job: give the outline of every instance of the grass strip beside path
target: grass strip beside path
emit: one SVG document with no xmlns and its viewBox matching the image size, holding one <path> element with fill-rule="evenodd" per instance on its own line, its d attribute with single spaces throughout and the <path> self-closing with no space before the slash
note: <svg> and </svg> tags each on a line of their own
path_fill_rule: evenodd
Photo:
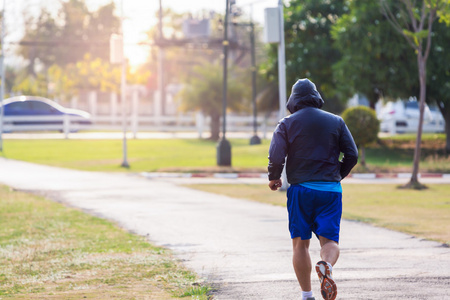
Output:
<svg viewBox="0 0 450 300">
<path fill-rule="evenodd" d="M 127 142 L 128 148 L 128 161 L 130 165 L 129 169 L 121 168 L 122 158 L 122 140 L 5 140 L 3 157 L 7 158 L 60 167 L 91 171 L 129 171 L 133 172 L 176 171 L 190 172 L 195 171 L 239 171 L 243 169 L 248 170 L 264 171 L 267 161 L 269 141 L 265 140 L 261 145 L 249 146 L 248 140 L 238 139 L 232 141 L 233 161 L 233 168 L 217 168 L 216 163 L 216 142 L 208 140 L 191 139 L 137 140 L 132 139 Z"/>
<path fill-rule="evenodd" d="M 438 184 L 426 184 L 429 188 L 422 191 L 399 189 L 393 184 L 347 184 L 343 183 L 343 218 L 360 221 L 386 228 L 410 234 L 417 237 L 438 241 L 443 243 L 450 244 L 450 185 Z M 192 184 L 186 186 L 192 188 L 214 193 L 226 195 L 231 197 L 251 200 L 275 205 L 286 206 L 286 196 L 284 192 L 273 192 L 265 185 L 238 184 L 234 185 L 222 184 Z"/>
<path fill-rule="evenodd" d="M 8 187 L 0 186 L 0 299 L 80 299 L 84 298 L 95 299 L 171 299 L 194 295 L 199 299 L 208 299 L 206 295 L 209 288 L 198 283 L 196 275 L 182 267 L 171 255 L 169 251 L 151 245 L 142 237 L 131 234 L 119 228 L 110 222 L 48 200 L 41 197 L 14 190 Z"/>
<path fill-rule="evenodd" d="M 269 140 L 263 140 L 261 145 L 249 145 L 249 139 L 230 139 L 232 147 L 232 167 L 218 167 L 216 161 L 217 149 L 217 143 L 209 140 L 191 139 L 128 139 L 128 162 L 131 168 L 127 169 L 120 167 L 122 160 L 122 140 L 4 140 L 4 150 L 1 155 L 6 158 L 80 170 L 97 171 L 165 172 L 169 171 L 184 172 L 234 172 L 245 171 L 266 172 L 268 160 Z M 391 138 L 384 138 L 378 143 L 368 146 L 366 150 L 366 160 L 369 168 L 363 168 L 358 164 L 352 172 L 411 172 L 415 142 L 415 137 L 411 135 L 401 135 Z M 429 172 L 450 173 L 450 157 L 440 153 L 439 149 L 443 149 L 445 145 L 445 136 L 441 134 L 424 134 L 423 139 L 422 152 L 422 160 L 420 164 L 420 172 Z"/>
</svg>

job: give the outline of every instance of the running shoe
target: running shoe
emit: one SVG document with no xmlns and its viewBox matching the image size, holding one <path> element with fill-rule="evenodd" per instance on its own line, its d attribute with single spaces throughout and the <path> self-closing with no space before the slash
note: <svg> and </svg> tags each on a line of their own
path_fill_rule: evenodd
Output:
<svg viewBox="0 0 450 300">
<path fill-rule="evenodd" d="M 333 300 L 336 298 L 337 294 L 337 288 L 335 283 L 333 279 L 332 278 L 332 273 L 329 266 L 328 265 L 325 261 L 319 261 L 316 265 L 316 271 L 318 275 L 321 285 L 321 293 L 323 298 L 327 300 Z"/>
</svg>

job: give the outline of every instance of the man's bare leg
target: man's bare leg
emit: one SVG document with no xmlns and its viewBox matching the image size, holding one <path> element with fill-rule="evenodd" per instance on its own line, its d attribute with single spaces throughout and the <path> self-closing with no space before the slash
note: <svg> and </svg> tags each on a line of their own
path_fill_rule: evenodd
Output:
<svg viewBox="0 0 450 300">
<path fill-rule="evenodd" d="M 303 240 L 299 237 L 293 239 L 293 264 L 296 275 L 302 291 L 311 291 L 311 277 L 312 265 L 310 256 L 309 251 L 310 240 Z"/>
<path fill-rule="evenodd" d="M 334 300 L 337 295 L 337 288 L 335 283 L 332 277 L 332 266 L 338 261 L 340 251 L 338 243 L 323 237 L 319 236 L 320 243 L 321 247 L 321 251 L 320 253 L 322 260 L 317 263 L 315 268 L 320 280 L 321 284 L 321 293 L 323 298 L 329 300 Z"/>
<path fill-rule="evenodd" d="M 321 247 L 320 255 L 323 261 L 327 262 L 334 266 L 337 261 L 339 257 L 340 251 L 338 243 L 334 241 L 321 236 L 319 236 L 320 243 Z"/>
</svg>

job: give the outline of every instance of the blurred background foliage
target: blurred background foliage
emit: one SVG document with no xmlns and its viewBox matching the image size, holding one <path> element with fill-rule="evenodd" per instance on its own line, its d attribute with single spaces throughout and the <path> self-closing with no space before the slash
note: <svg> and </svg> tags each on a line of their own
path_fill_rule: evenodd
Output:
<svg viewBox="0 0 450 300">
<path fill-rule="evenodd" d="M 357 94 L 366 96 L 372 108 L 379 99 L 388 100 L 419 95 L 419 85 L 416 54 L 403 37 L 396 31 L 382 12 L 381 1 L 347 0 L 285 0 L 284 19 L 286 54 L 287 96 L 292 85 L 297 79 L 306 77 L 314 81 L 325 101 L 324 110 L 339 114 L 346 108 L 348 99 Z M 43 8 L 37 15 L 25 11 L 25 31 L 16 52 L 27 64 L 22 68 L 6 68 L 6 93 L 31 94 L 66 100 L 87 90 L 115 92 L 119 89 L 119 70 L 109 63 L 109 39 L 112 33 L 118 33 L 120 24 L 116 6 L 112 1 L 93 11 L 89 10 L 84 0 L 63 0 L 56 15 Z M 221 91 L 217 84 L 223 74 L 219 67 L 223 57 L 222 43 L 224 26 L 222 14 L 202 11 L 197 14 L 211 20 L 211 33 L 206 43 L 183 43 L 183 19 L 192 18 L 192 13 L 181 13 L 165 8 L 163 12 L 164 39 L 159 37 L 157 24 L 147 30 L 147 38 L 142 41 L 142 47 L 148 47 L 148 57 L 146 62 L 139 66 L 127 67 L 127 80 L 129 84 L 141 84 L 155 91 L 158 76 L 163 76 L 166 84 L 180 84 L 185 90 L 178 96 L 182 110 L 200 110 L 211 116 L 222 113 L 218 103 Z M 450 41 L 449 19 L 450 5 L 449 0 L 435 0 L 440 4 L 432 30 L 432 45 L 427 68 L 427 101 L 438 106 L 446 122 L 446 134 L 450 131 L 450 60 L 448 48 Z M 238 2 L 232 9 L 230 20 L 230 69 L 230 111 L 251 113 L 251 72 L 249 26 L 241 26 L 251 21 L 250 16 L 243 14 Z M 257 99 L 258 112 L 266 114 L 278 110 L 278 75 L 277 46 L 263 43 L 262 24 L 255 24 L 256 41 Z M 400 22 L 404 21 L 404 1 L 384 0 L 385 5 L 389 8 Z M 158 48 L 161 42 L 171 42 L 171 46 L 165 47 L 165 74 L 158 74 Z M 212 90 L 205 99 L 195 99 L 205 94 L 192 92 L 193 86 L 207 85 Z M 414 1 L 414 12 L 419 13 L 423 2 L 430 4 L 430 0 Z M 450 151 L 450 138 L 447 137 L 447 147 Z"/>
</svg>

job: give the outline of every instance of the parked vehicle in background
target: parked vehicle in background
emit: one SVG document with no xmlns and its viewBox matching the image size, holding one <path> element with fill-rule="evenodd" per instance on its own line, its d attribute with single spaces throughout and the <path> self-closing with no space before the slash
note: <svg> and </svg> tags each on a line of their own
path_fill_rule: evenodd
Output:
<svg viewBox="0 0 450 300">
<path fill-rule="evenodd" d="M 92 123 L 90 113 L 81 110 L 66 108 L 53 101 L 46 98 L 35 96 L 16 96 L 3 100 L 4 115 L 3 120 L 3 132 L 30 131 L 50 131 L 55 130 L 63 132 L 75 132 L 79 130 L 84 129 Z"/>
<path fill-rule="evenodd" d="M 390 101 L 385 104 L 378 114 L 378 118 L 380 119 L 380 130 L 383 132 L 388 132 L 392 134 L 399 133 L 406 133 L 417 132 L 419 121 L 419 115 L 420 115 L 418 102 L 415 97 L 411 97 L 408 101 L 402 100 L 398 100 L 394 102 Z M 435 132 L 437 133 L 445 131 L 445 121 L 439 109 L 434 105 L 425 105 L 423 128 L 423 132 Z"/>
</svg>

